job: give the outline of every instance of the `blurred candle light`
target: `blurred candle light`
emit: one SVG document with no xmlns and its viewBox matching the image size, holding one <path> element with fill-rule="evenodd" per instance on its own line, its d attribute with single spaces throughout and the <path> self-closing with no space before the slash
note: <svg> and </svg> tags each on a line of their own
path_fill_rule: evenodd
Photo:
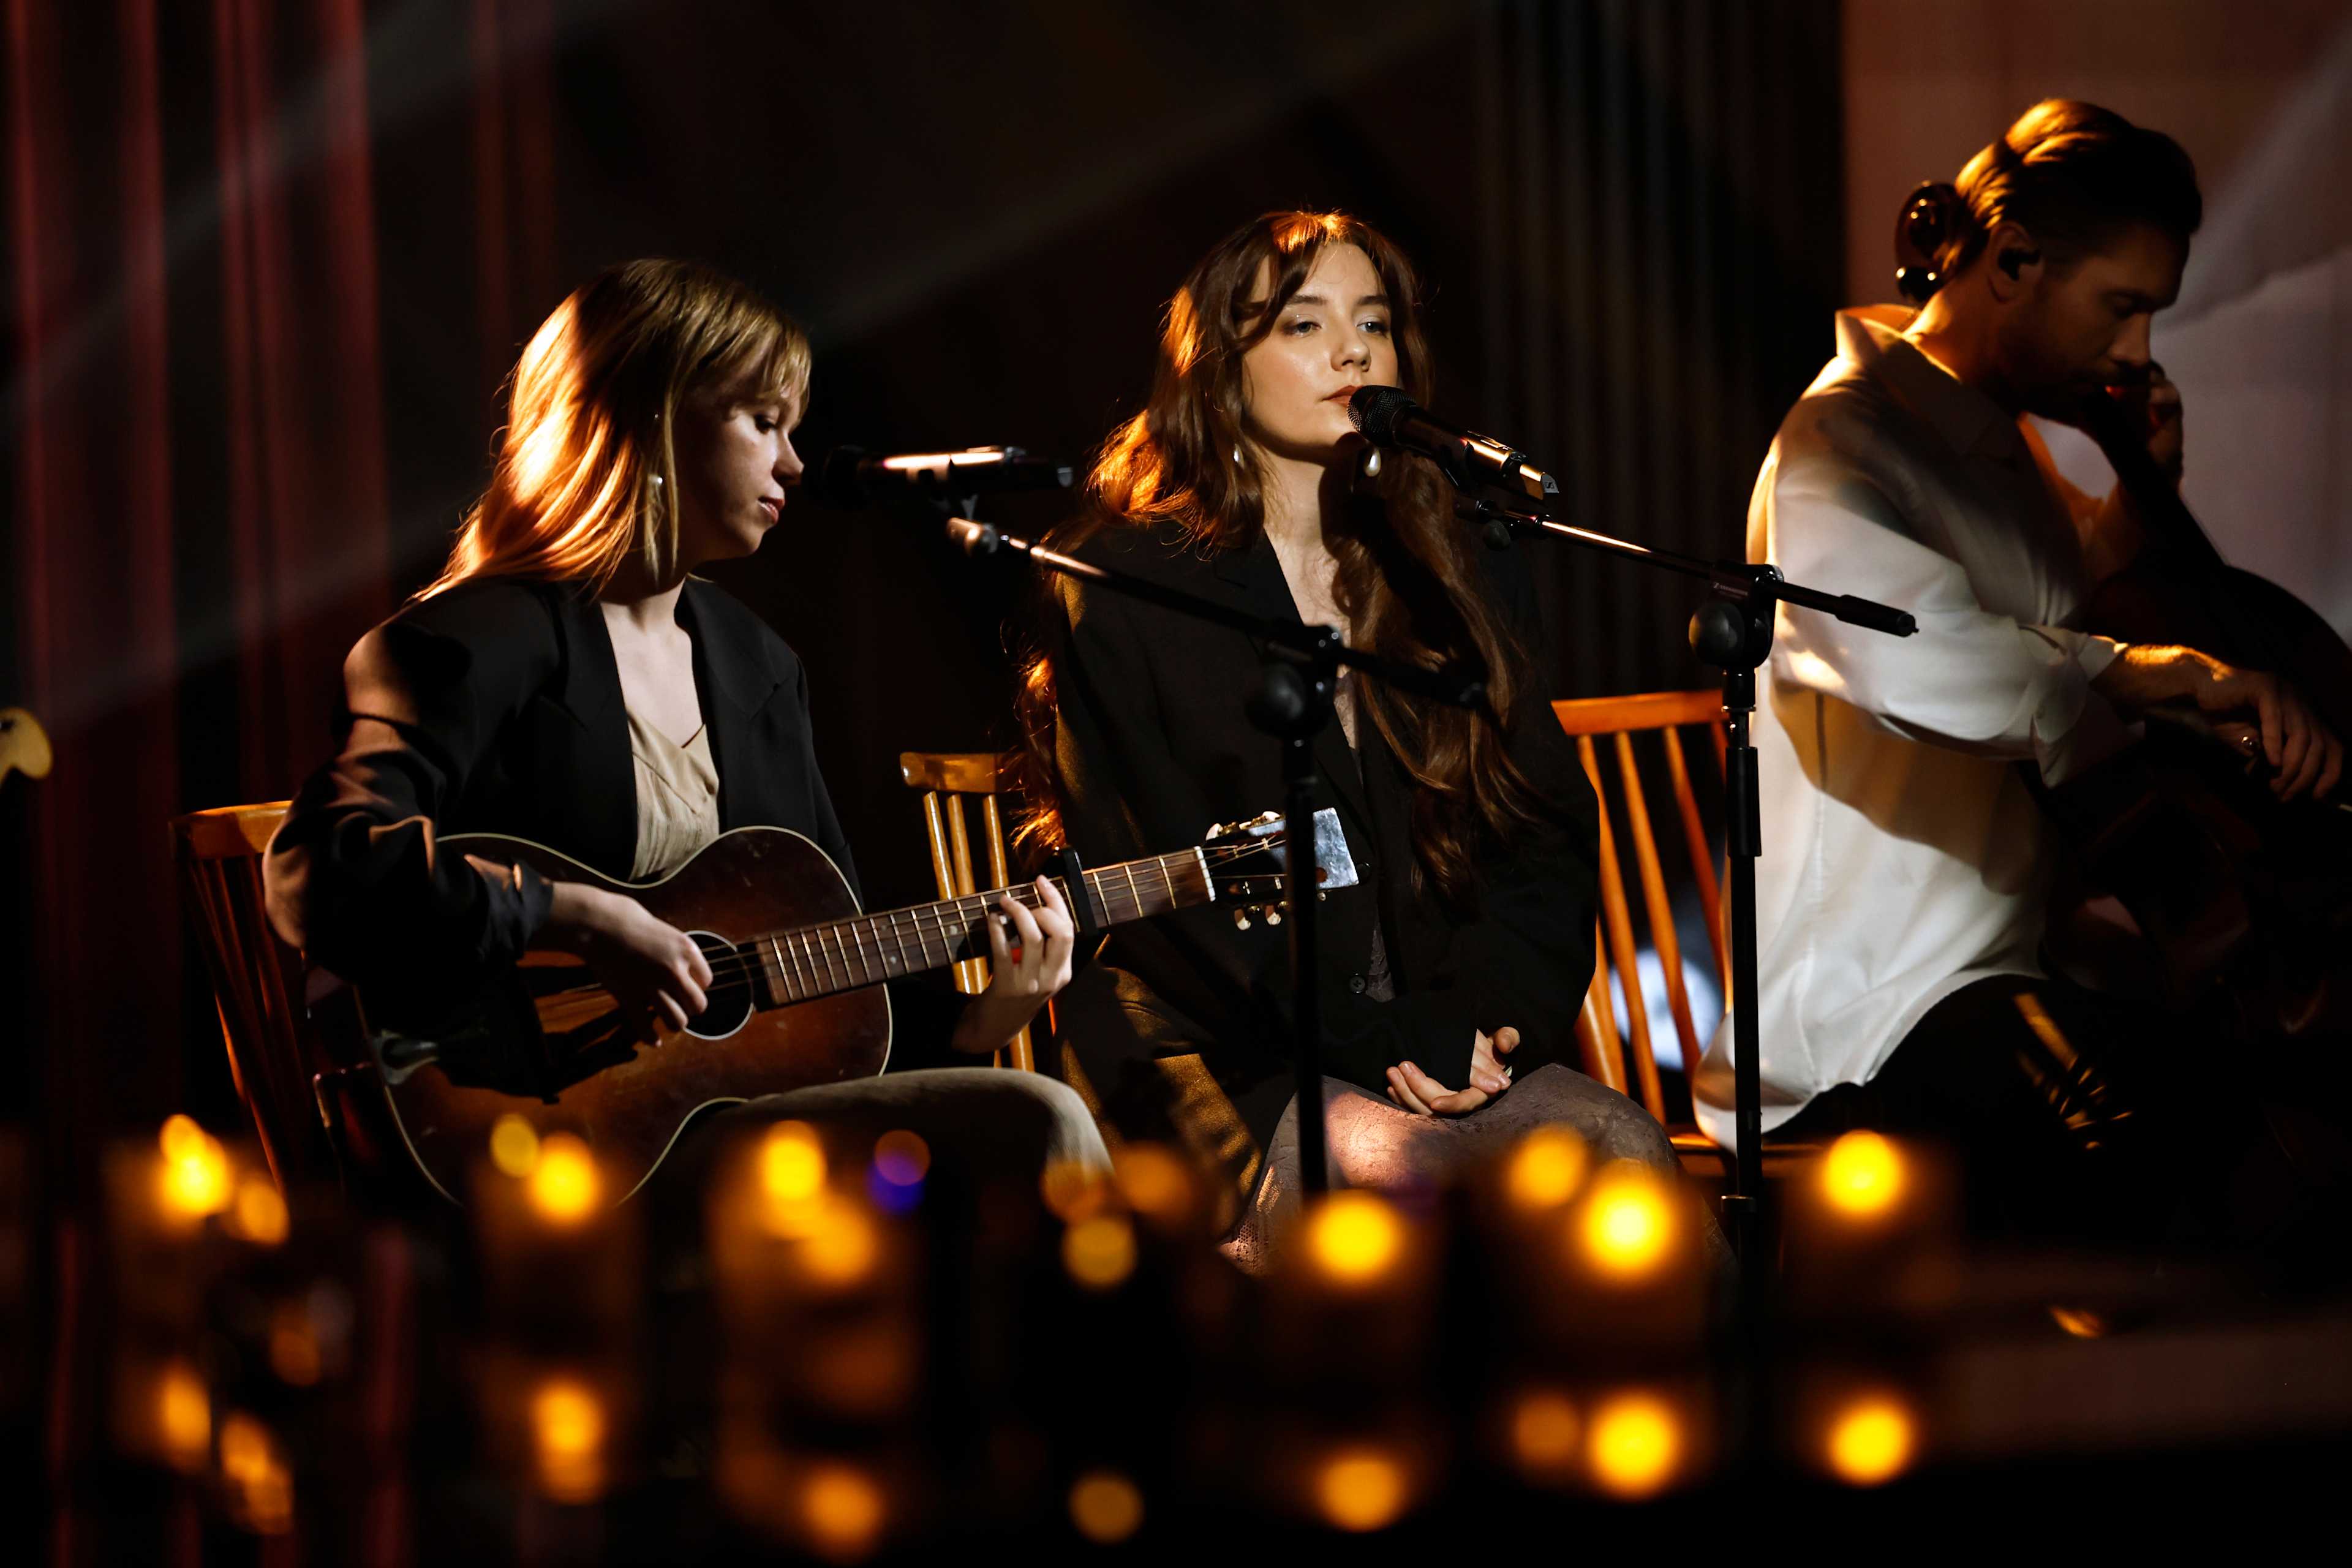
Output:
<svg viewBox="0 0 2352 1568">
<path fill-rule="evenodd" d="M 837 1289 L 857 1285 L 870 1275 L 880 1253 L 880 1238 L 873 1219 L 852 1201 L 829 1194 L 813 1205 L 816 1211 L 801 1243 L 800 1259 L 807 1277 L 822 1287 Z"/>
<path fill-rule="evenodd" d="M 1402 1223 L 1391 1205 L 1373 1193 L 1345 1190 L 1329 1195 L 1318 1204 L 1308 1222 L 1307 1250 L 1317 1268 L 1333 1282 L 1349 1287 L 1365 1286 L 1384 1276 L 1400 1258 L 1405 1241 Z"/>
<path fill-rule="evenodd" d="M 507 1176 L 520 1180 L 529 1176 L 539 1160 L 541 1142 L 536 1128 L 521 1116 L 510 1113 L 499 1116 L 493 1124 L 489 1140 L 490 1155 L 494 1166 Z"/>
<path fill-rule="evenodd" d="M 1081 1220 L 1066 1228 L 1062 1247 L 1065 1268 L 1074 1280 L 1090 1290 L 1106 1291 L 1123 1282 L 1134 1271 L 1137 1251 L 1132 1226 L 1124 1216 L 1113 1214 L 1100 1214 Z"/>
<path fill-rule="evenodd" d="M 1406 1468 L 1392 1455 L 1374 1447 L 1349 1447 L 1332 1453 L 1318 1466 L 1314 1478 L 1314 1498 L 1320 1515 L 1336 1527 L 1354 1533 L 1381 1530 L 1402 1514 L 1410 1496 Z"/>
<path fill-rule="evenodd" d="M 1589 1462 L 1595 1479 L 1602 1489 L 1623 1499 L 1648 1497 L 1664 1488 L 1673 1479 L 1681 1460 L 1684 1436 L 1675 1409 L 1654 1394 L 1633 1393 L 1617 1395 L 1595 1409 L 1589 1436 Z"/>
<path fill-rule="evenodd" d="M 565 1227 L 578 1226 L 596 1212 L 602 1194 L 602 1180 L 587 1144 L 572 1134 L 558 1132 L 541 1140 L 538 1158 L 524 1179 L 532 1209 L 550 1224 Z"/>
<path fill-rule="evenodd" d="M 174 1468 L 191 1474 L 202 1469 L 209 1457 L 212 1440 L 211 1410 L 206 1386 L 194 1369 L 185 1362 L 173 1361 L 163 1364 L 154 1380 L 155 1419 L 163 1458 Z"/>
<path fill-rule="evenodd" d="M 1510 1439 L 1513 1456 L 1521 1472 L 1532 1480 L 1560 1479 L 1572 1469 L 1582 1430 L 1574 1406 L 1565 1395 L 1551 1389 L 1531 1389 L 1521 1394 L 1511 1411 Z"/>
<path fill-rule="evenodd" d="M 240 1524 L 260 1534 L 285 1534 L 292 1526 L 292 1479 L 274 1437 L 259 1420 L 242 1412 L 231 1414 L 223 1423 L 219 1442 L 220 1471 L 229 1489 L 233 1514 Z"/>
<path fill-rule="evenodd" d="M 812 1232 L 818 1217 L 816 1201 L 825 1189 L 827 1166 L 823 1145 L 814 1129 L 803 1121 L 778 1121 L 763 1134 L 757 1163 L 765 1220 L 772 1234 L 789 1238 L 803 1237 Z"/>
<path fill-rule="evenodd" d="M 232 1197 L 231 1170 L 225 1149 L 187 1116 L 176 1113 L 164 1122 L 159 1139 L 163 1157 L 160 1173 L 159 1195 L 166 1214 L 181 1220 L 196 1221 L 227 1208 Z"/>
<path fill-rule="evenodd" d="M 887 1518 L 886 1498 L 880 1487 L 866 1471 L 845 1463 L 826 1460 L 814 1465 L 807 1473 L 800 1492 L 800 1519 L 810 1541 L 820 1553 L 840 1562 L 867 1555 L 878 1540 Z"/>
<path fill-rule="evenodd" d="M 286 1239 L 290 1227 L 288 1208 L 273 1182 L 264 1173 L 250 1171 L 238 1181 L 234 1205 L 230 1212 L 232 1232 L 242 1239 L 261 1246 L 278 1246 Z"/>
<path fill-rule="evenodd" d="M 1181 1224 L 1192 1213 L 1195 1196 L 1192 1170 L 1179 1154 L 1160 1143 L 1138 1142 L 1123 1145 L 1114 1155 L 1114 1180 L 1122 1197 L 1133 1210 L 1163 1226 Z"/>
<path fill-rule="evenodd" d="M 1074 1483 L 1068 1497 L 1068 1510 L 1073 1524 L 1079 1533 L 1093 1543 L 1109 1545 L 1128 1539 L 1139 1530 L 1145 1513 L 1141 1490 L 1125 1476 L 1114 1470 L 1096 1469 L 1084 1474 Z"/>
<path fill-rule="evenodd" d="M 1047 1209 L 1067 1224 L 1073 1224 L 1098 1211 L 1108 1195 L 1108 1185 L 1099 1171 L 1078 1161 L 1058 1160 L 1050 1163 L 1041 1177 L 1040 1192 Z"/>
<path fill-rule="evenodd" d="M 1585 1255 L 1603 1274 L 1631 1282 L 1653 1275 L 1667 1259 L 1676 1239 L 1677 1226 L 1674 1207 L 1661 1182 L 1644 1167 L 1630 1160 L 1612 1161 L 1598 1174 L 1581 1214 L 1580 1228 Z"/>
<path fill-rule="evenodd" d="M 1833 1211 L 1854 1219 L 1878 1218 L 1900 1201 L 1906 1183 L 1903 1154 L 1892 1142 L 1876 1132 L 1858 1131 L 1843 1135 L 1833 1142 L 1822 1162 L 1819 1181 L 1822 1197 Z"/>
<path fill-rule="evenodd" d="M 1522 1140 L 1508 1163 L 1507 1184 L 1511 1201 L 1526 1210 L 1557 1207 L 1572 1198 L 1583 1182 L 1589 1161 L 1586 1144 L 1573 1129 L 1557 1124 L 1538 1128 Z"/>
<path fill-rule="evenodd" d="M 1898 1397 L 1883 1392 L 1858 1395 L 1833 1415 L 1827 1428 L 1825 1456 L 1830 1471 L 1840 1479 L 1855 1486 L 1875 1486 L 1893 1479 L 1908 1468 L 1917 1445 L 1916 1422 L 1908 1405 Z"/>
<path fill-rule="evenodd" d="M 559 1376 L 542 1381 L 531 1393 L 529 1408 L 535 1476 L 541 1489 L 559 1502 L 583 1505 L 602 1494 L 605 1480 L 604 1448 L 608 1424 L 604 1404 L 593 1390 L 575 1379 Z"/>
</svg>

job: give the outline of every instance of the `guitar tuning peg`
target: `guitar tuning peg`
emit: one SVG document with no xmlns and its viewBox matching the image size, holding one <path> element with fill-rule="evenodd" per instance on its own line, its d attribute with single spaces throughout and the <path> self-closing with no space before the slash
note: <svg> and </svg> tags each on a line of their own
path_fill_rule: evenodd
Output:
<svg viewBox="0 0 2352 1568">
<path fill-rule="evenodd" d="M 1247 909 L 1235 909 L 1233 912 L 1236 931 L 1246 931 L 1252 928 Z"/>
<path fill-rule="evenodd" d="M 1268 906 L 1264 910 L 1264 921 L 1269 927 L 1282 924 L 1283 915 L 1279 907 Z"/>
</svg>

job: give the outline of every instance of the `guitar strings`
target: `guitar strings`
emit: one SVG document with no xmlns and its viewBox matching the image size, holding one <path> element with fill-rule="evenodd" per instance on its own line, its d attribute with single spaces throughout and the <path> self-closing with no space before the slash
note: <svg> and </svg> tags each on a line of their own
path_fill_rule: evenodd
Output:
<svg viewBox="0 0 2352 1568">
<path fill-rule="evenodd" d="M 951 954 L 947 961 L 902 969 L 900 974 L 949 966 L 966 960 L 952 957 L 956 943 L 969 939 L 971 926 L 992 910 L 996 898 L 1010 897 L 1028 910 L 1044 906 L 1032 882 L 953 900 L 761 932 L 709 960 L 713 975 L 709 990 L 748 982 L 767 962 L 757 951 L 761 943 L 775 944 L 786 989 L 799 989 L 812 978 L 824 987 L 786 1001 L 810 1000 L 895 979 L 882 960 L 886 938 L 905 955 L 908 931 L 898 929 L 900 916 L 914 922 L 910 929 L 925 959 L 935 939 Z M 1086 873 L 1111 921 L 1133 918 L 1141 912 L 1142 900 L 1132 868 L 1142 862 L 1130 862 Z M 1207 870 L 1273 847 L 1262 840 L 1199 847 Z M 613 996 L 608 987 L 593 983 L 548 994 L 539 1001 Z M 840 935 L 840 929 L 861 921 L 873 922 L 874 960 L 869 960 L 864 941 Z M 1155 860 L 1161 879 L 1173 889 L 1171 858 L 1181 866 L 1186 857 L 1181 854 Z M 850 977 L 852 961 L 870 977 L 835 986 L 834 970 Z M 1129 886 L 1124 891 L 1101 880 L 1110 871 L 1126 870 Z M 1129 914 L 1117 913 L 1118 903 L 1133 904 Z M 935 930 L 926 930 L 921 917 L 939 922 Z M 955 927 L 946 923 L 950 910 L 958 916 Z M 985 952 L 972 952 L 967 958 L 987 958 Z M 798 938 L 797 949 L 782 945 Z"/>
<path fill-rule="evenodd" d="M 762 943 L 799 942 L 782 955 L 793 968 L 803 966 L 830 986 L 835 967 L 847 976 L 853 957 L 861 970 L 872 970 L 863 940 L 840 935 L 841 928 L 868 921 L 878 956 L 885 939 L 904 950 L 910 932 L 926 958 L 934 939 L 952 954 L 956 944 L 969 938 L 971 927 L 992 910 L 996 898 L 1007 895 L 1029 910 L 1044 907 L 1031 882 L 954 900 L 762 932 L 736 944 L 713 964 L 714 986 L 723 967 L 732 976 L 757 970 L 766 962 L 756 950 Z M 1112 921 L 1134 918 L 1143 904 L 1131 864 L 1102 868 L 1086 874 Z M 1252 854 L 1262 846 L 1254 844 L 1202 847 L 1203 859 L 1218 865 Z M 1111 871 L 1127 871 L 1129 887 L 1125 890 L 1103 880 Z M 1165 856 L 1153 863 L 1172 892 L 1171 869 Z M 1132 902 L 1133 910 L 1122 915 L 1116 906 Z M 943 967 L 961 961 L 951 956 L 943 963 L 922 967 Z M 907 931 L 898 928 L 900 916 L 911 922 Z M 803 977 L 788 970 L 786 979 L 796 982 Z M 982 951 L 966 954 L 969 959 L 987 957 Z M 878 982 L 868 979 L 843 988 Z"/>
</svg>

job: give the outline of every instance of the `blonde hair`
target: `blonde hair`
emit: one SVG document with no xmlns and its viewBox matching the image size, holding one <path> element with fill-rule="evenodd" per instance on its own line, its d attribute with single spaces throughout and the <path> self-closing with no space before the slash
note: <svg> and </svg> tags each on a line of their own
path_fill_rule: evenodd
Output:
<svg viewBox="0 0 2352 1568">
<path fill-rule="evenodd" d="M 696 389 L 747 381 L 759 395 L 781 399 L 804 395 L 812 363 L 808 340 L 798 324 L 748 287 L 704 265 L 646 258 L 608 268 L 572 293 L 542 323 L 518 361 L 491 485 L 466 517 L 441 575 L 417 596 L 426 597 L 476 576 L 495 575 L 583 582 L 600 589 L 633 559 L 658 582 L 674 573 L 679 556 L 674 428 L 680 404 Z"/>
</svg>

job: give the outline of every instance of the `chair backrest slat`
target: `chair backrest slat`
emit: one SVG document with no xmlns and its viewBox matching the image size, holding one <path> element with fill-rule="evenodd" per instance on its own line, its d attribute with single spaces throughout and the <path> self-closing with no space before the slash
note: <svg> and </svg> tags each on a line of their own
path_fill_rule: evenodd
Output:
<svg viewBox="0 0 2352 1568">
<path fill-rule="evenodd" d="M 1728 969 L 1723 901 L 1713 853 L 1708 845 L 1676 728 L 1669 726 L 1660 731 L 1664 744 L 1672 786 L 1703 909 L 1710 913 L 1706 927 L 1714 956 L 1719 986 L 1727 990 Z"/>
<path fill-rule="evenodd" d="M 1664 980 L 1670 1014 L 1685 1061 L 1696 1059 L 1698 1047 L 1682 969 L 1679 941 L 1629 732 L 1620 731 L 1614 738 L 1630 830 L 1643 890 L 1646 920 Z M 1665 1117 L 1664 1094 L 1654 1056 L 1645 1053 L 1634 1063 L 1644 1105 L 1662 1122 Z M 1629 989 L 1640 985 L 1638 972 L 1625 976 Z"/>
<path fill-rule="evenodd" d="M 1727 933 L 1720 879 L 1677 729 L 1704 723 L 1714 740 L 1720 778 L 1727 748 L 1719 692 L 1693 690 L 1554 702 L 1553 709 L 1565 732 L 1575 738 L 1580 758 L 1600 802 L 1598 830 L 1599 885 L 1595 975 L 1577 1028 L 1591 1076 L 1622 1089 L 1629 1076 L 1646 1109 L 1664 1121 L 1667 1110 L 1653 1047 L 1648 1005 L 1643 992 L 1626 874 L 1612 821 L 1616 815 L 1601 776 L 1595 742 L 1603 734 L 1612 737 L 1633 868 L 1641 879 L 1644 922 L 1663 970 L 1667 1004 L 1687 1071 L 1694 1069 L 1705 1045 L 1689 999 L 1677 927 L 1633 737 L 1639 731 L 1660 731 L 1675 811 L 1703 908 L 1717 976 L 1727 998 Z M 1612 974 L 1627 1017 L 1622 1037 L 1612 1016 Z"/>
<path fill-rule="evenodd" d="M 283 803 L 202 811 L 173 819 L 170 826 L 180 878 L 197 917 L 199 944 L 214 990 L 233 1081 L 251 1120 L 267 1162 L 280 1187 L 327 1173 L 317 1134 L 312 1076 L 323 1063 L 299 998 L 301 983 L 300 959 L 278 938 L 267 917 L 260 856 L 287 809 Z"/>
<path fill-rule="evenodd" d="M 1633 931 L 1608 807 L 1608 799 L 1590 735 L 1576 738 L 1580 757 L 1601 805 L 1598 840 L 1601 928 L 1606 939 L 1610 968 L 1625 980 L 1622 988 L 1632 1058 L 1636 1063 L 1654 1060 L 1646 1005 L 1639 982 Z"/>
<path fill-rule="evenodd" d="M 1010 885 L 1009 860 L 997 795 L 1006 779 L 1009 758 L 994 753 L 906 753 L 900 755 L 902 776 L 908 786 L 920 791 L 935 880 L 941 899 L 967 898 L 979 891 L 967 816 L 967 800 L 980 799 L 991 888 Z M 954 979 L 959 992 L 976 995 L 986 989 L 990 977 L 990 961 L 979 956 L 954 964 Z M 1002 1056 L 1013 1067 L 1025 1071 L 1034 1069 L 1034 1049 L 1031 1030 L 1024 1026 Z"/>
<path fill-rule="evenodd" d="M 1594 972 L 1576 1026 L 1584 1072 L 1605 1086 L 1624 1094 L 1628 1087 L 1622 1047 L 1616 1025 L 1609 987 L 1609 967 L 1602 955 L 1599 924 L 1596 921 Z"/>
</svg>

